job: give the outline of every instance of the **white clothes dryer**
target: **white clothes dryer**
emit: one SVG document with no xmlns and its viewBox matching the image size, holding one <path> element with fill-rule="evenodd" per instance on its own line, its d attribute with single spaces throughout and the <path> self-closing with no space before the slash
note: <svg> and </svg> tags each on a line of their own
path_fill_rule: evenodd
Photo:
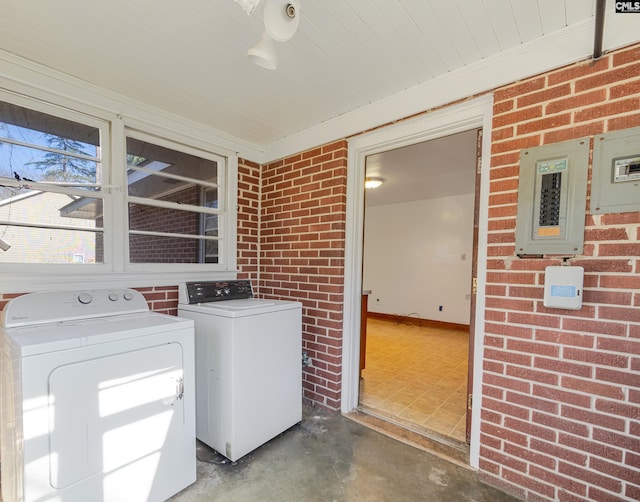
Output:
<svg viewBox="0 0 640 502">
<path fill-rule="evenodd" d="M 299 302 L 254 298 L 250 281 L 246 280 L 220 282 L 194 282 L 180 285 L 179 316 L 194 319 L 196 346 L 196 437 L 234 462 L 302 420 L 302 306 Z"/>
<path fill-rule="evenodd" d="M 2 497 L 4 502 L 67 501 L 164 501 L 196 480 L 195 432 L 194 339 L 193 321 L 149 311 L 146 301 L 140 292 L 127 289 L 94 290 L 45 292 L 23 295 L 10 301 L 3 311 L 1 337 L 2 376 L 1 393 L 1 459 Z"/>
</svg>

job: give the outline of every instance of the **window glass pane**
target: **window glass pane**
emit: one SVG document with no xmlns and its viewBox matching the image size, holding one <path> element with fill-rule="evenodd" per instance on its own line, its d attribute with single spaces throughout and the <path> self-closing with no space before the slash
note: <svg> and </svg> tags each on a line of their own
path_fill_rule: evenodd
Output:
<svg viewBox="0 0 640 502">
<path fill-rule="evenodd" d="M 219 201 L 218 200 L 218 192 L 217 188 L 208 188 L 204 190 L 203 201 L 203 206 L 210 208 L 218 208 Z"/>
<path fill-rule="evenodd" d="M 216 161 L 174 150 L 132 138 L 127 138 L 127 162 L 128 194 L 132 196 L 156 198 L 191 186 L 198 181 L 212 183 L 217 183 L 218 166 Z"/>
<path fill-rule="evenodd" d="M 104 253 L 102 227 L 103 221 L 103 199 L 76 196 L 68 194 L 31 190 L 20 191 L 18 195 L 12 195 L 14 189 L 5 188 L 3 198 L 0 202 L 0 236 L 11 248 L 0 254 L 0 263 L 40 263 L 45 264 L 78 263 L 91 264 L 104 262 Z M 73 258 L 74 254 L 83 256 L 82 261 Z"/>
<path fill-rule="evenodd" d="M 218 215 L 203 215 L 204 223 L 204 229 L 203 234 L 209 236 L 218 236 Z"/>
<path fill-rule="evenodd" d="M 127 170 L 129 205 L 129 231 L 130 263 L 218 263 L 218 241 L 200 238 L 202 236 L 220 238 L 217 211 L 219 207 L 217 182 L 219 165 L 217 161 L 175 150 L 131 137 L 127 139 Z M 140 199 L 149 199 L 148 203 Z"/>
<path fill-rule="evenodd" d="M 0 156 L 1 176 L 12 177 L 19 181 L 52 182 L 71 182 L 76 186 L 99 183 L 99 171 L 97 162 L 84 158 L 78 158 L 61 152 L 47 152 L 31 147 L 27 147 L 0 142 Z M 65 146 L 70 148 L 70 144 Z"/>
<path fill-rule="evenodd" d="M 199 263 L 198 249 L 200 240 L 196 239 L 183 238 L 168 236 L 145 235 L 131 234 L 129 239 L 130 247 L 130 263 Z"/>
<path fill-rule="evenodd" d="M 100 129 L 6 102 L 0 102 L 0 176 L 8 179 L 0 189 L 0 237 L 10 247 L 0 254 L 0 263 L 69 264 L 95 264 L 104 262 L 103 202 L 101 189 Z"/>
<path fill-rule="evenodd" d="M 219 245 L 218 241 L 212 241 L 208 240 L 204 242 L 205 251 L 204 262 L 207 263 L 219 263 L 218 249 Z"/>
<path fill-rule="evenodd" d="M 129 203 L 129 225 L 130 231 L 145 231 L 169 233 L 193 235 L 195 236 L 200 235 L 199 225 L 200 217 L 199 213 L 179 210 L 172 208 L 156 207 L 148 205 Z"/>
<path fill-rule="evenodd" d="M 99 129 L 7 103 L 0 102 L 0 176 L 30 181 L 65 182 L 85 184 L 101 183 L 101 170 L 99 164 Z"/>
<path fill-rule="evenodd" d="M 95 264 L 103 261 L 103 231 L 94 232 L 78 229 L 74 230 L 55 228 L 40 228 L 0 225 L 0 236 L 10 247 L 6 252 L 0 252 L 0 263 L 66 264 Z"/>
</svg>

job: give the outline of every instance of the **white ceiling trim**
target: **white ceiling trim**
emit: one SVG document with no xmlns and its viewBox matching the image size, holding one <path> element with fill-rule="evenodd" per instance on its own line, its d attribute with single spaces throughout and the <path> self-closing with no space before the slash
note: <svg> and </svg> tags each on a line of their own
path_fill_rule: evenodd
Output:
<svg viewBox="0 0 640 502">
<path fill-rule="evenodd" d="M 266 163 L 339 139 L 356 135 L 366 130 L 382 125 L 471 96 L 480 94 L 521 79 L 589 58 L 593 51 L 594 21 L 590 20 L 501 53 L 402 92 L 394 94 L 353 111 L 277 141 L 265 147 L 261 162 Z M 640 41 L 637 22 L 634 15 L 618 15 L 610 12 L 605 21 L 603 48 L 608 51 Z"/>
</svg>

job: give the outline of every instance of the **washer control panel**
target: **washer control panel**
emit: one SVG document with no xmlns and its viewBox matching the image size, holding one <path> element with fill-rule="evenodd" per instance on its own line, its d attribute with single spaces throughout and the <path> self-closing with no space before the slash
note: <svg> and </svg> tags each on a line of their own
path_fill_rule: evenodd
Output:
<svg viewBox="0 0 640 502">
<path fill-rule="evenodd" d="M 181 303 L 193 304 L 229 300 L 253 298 L 253 293 L 250 280 L 234 280 L 230 281 L 191 282 L 185 284 L 181 291 Z"/>
<path fill-rule="evenodd" d="M 13 327 L 47 323 L 148 311 L 149 307 L 144 297 L 139 291 L 128 289 L 93 289 L 91 290 L 74 290 L 32 293 L 19 296 L 9 301 L 2 312 L 1 323 L 2 327 Z"/>
</svg>

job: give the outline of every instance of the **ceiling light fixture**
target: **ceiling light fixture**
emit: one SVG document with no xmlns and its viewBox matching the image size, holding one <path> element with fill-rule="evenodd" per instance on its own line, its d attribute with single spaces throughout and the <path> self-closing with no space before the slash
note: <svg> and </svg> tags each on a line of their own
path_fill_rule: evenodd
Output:
<svg viewBox="0 0 640 502">
<path fill-rule="evenodd" d="M 271 38 L 279 42 L 285 42 L 292 38 L 296 31 L 299 24 L 299 18 L 300 4 L 298 0 L 267 0 L 264 7 L 263 18 L 265 29 Z"/>
<path fill-rule="evenodd" d="M 273 70 L 277 68 L 277 56 L 273 41 L 265 31 L 262 36 L 261 40 L 253 47 L 248 50 L 247 55 L 250 60 L 259 66 L 268 69 Z"/>
<path fill-rule="evenodd" d="M 300 4 L 298 0 L 267 0 L 264 7 L 263 19 L 265 30 L 260 41 L 253 47 L 248 50 L 247 54 L 250 60 L 262 67 L 269 69 L 276 69 L 277 65 L 277 57 L 273 41 L 284 42 L 292 38 L 296 31 L 299 23 Z"/>
<path fill-rule="evenodd" d="M 373 189 L 377 188 L 383 184 L 384 180 L 383 178 L 377 177 L 366 177 L 365 180 L 365 189 Z"/>
</svg>

